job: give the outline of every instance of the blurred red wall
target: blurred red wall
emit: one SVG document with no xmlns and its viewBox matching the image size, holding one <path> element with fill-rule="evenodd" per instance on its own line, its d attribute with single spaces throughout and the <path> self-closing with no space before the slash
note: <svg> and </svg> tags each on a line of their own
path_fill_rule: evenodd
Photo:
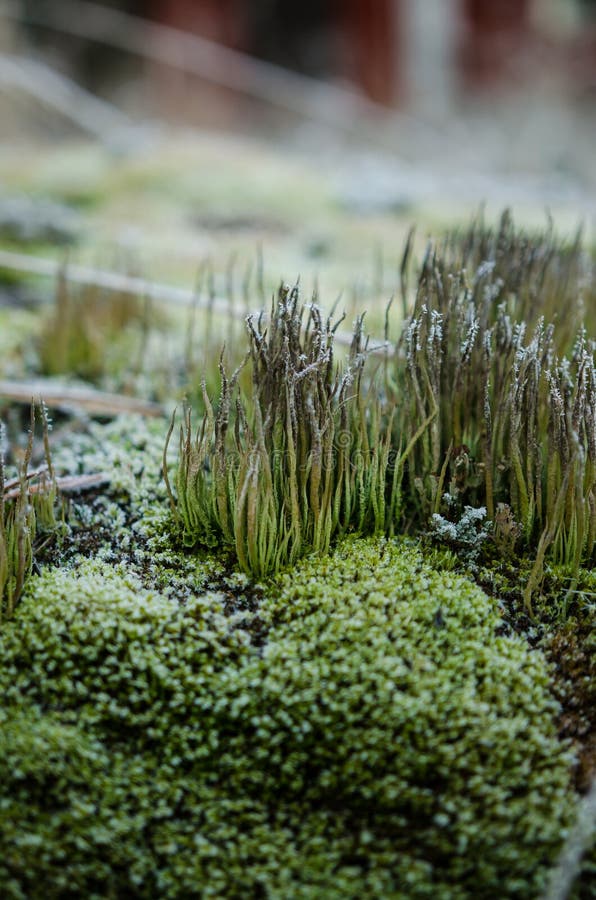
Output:
<svg viewBox="0 0 596 900">
<path fill-rule="evenodd" d="M 147 7 L 146 14 L 166 24 L 193 32 L 246 52 L 313 75 L 348 79 L 372 99 L 382 104 L 393 105 L 407 99 L 406 73 L 408 48 L 407 27 L 410 6 L 423 0 L 267 0 L 177 0 L 140 0 L 138 5 Z M 452 50 L 453 63 L 463 93 L 482 91 L 514 82 L 519 75 L 519 63 L 538 50 L 552 66 L 560 66 L 582 81 L 596 82 L 596 29 L 585 29 L 565 45 L 535 33 L 531 19 L 531 0 L 448 0 L 456 26 L 453 31 L 458 37 Z"/>
</svg>

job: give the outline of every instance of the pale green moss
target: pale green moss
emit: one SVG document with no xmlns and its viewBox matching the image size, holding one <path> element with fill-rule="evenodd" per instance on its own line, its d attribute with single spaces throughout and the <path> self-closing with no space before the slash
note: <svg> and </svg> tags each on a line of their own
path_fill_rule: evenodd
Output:
<svg viewBox="0 0 596 900">
<path fill-rule="evenodd" d="M 0 633 L 0 689 L 6 701 L 0 719 L 0 778 L 5 788 L 0 810 L 0 880 L 6 897 L 246 897 L 297 898 L 536 898 L 565 831 L 570 809 L 569 755 L 557 740 L 545 661 L 520 639 L 498 636 L 499 617 L 490 599 L 464 579 L 432 570 L 414 548 L 390 541 L 350 539 L 328 557 L 308 560 L 273 584 L 256 608 L 229 614 L 226 595 L 212 592 L 180 601 L 146 589 L 124 568 L 88 562 L 71 572 L 47 571 L 31 584 L 15 619 Z M 245 589 L 246 581 L 231 576 L 227 583 Z"/>
<path fill-rule="evenodd" d="M 24 367 L 23 354 L 31 355 L 30 349 L 37 319 L 36 313 L 29 310 L 2 308 L 0 300 L 0 374 L 1 378 L 23 377 Z M 3 289 L 2 280 L 0 276 L 0 295 Z"/>
<path fill-rule="evenodd" d="M 99 496 L 83 496 L 70 504 L 68 521 L 71 527 L 70 539 L 60 551 L 60 566 L 78 564 L 82 557 L 92 557 L 111 564 L 125 563 L 128 571 L 139 577 L 145 585 L 180 599 L 190 594 L 201 591 L 215 583 L 220 585 L 225 566 L 220 553 L 188 554 L 176 546 L 165 487 L 161 474 L 164 422 L 160 420 L 148 420 L 138 416 L 118 417 L 107 425 L 91 424 L 86 433 L 72 435 L 67 445 L 57 447 L 54 454 L 55 466 L 60 473 L 107 472 L 110 476 L 110 483 Z"/>
</svg>

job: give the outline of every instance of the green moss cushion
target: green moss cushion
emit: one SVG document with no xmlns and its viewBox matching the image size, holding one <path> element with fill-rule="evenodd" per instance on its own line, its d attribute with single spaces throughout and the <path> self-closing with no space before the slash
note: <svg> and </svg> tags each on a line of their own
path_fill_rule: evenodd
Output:
<svg viewBox="0 0 596 900">
<path fill-rule="evenodd" d="M 0 735 L 0 883 L 5 897 L 94 897 L 449 898 L 536 898 L 570 819 L 569 755 L 558 743 L 544 659 L 518 638 L 501 636 L 495 604 L 463 578 L 431 570 L 417 550 L 392 541 L 349 539 L 327 558 L 308 560 L 270 586 L 255 612 L 228 614 L 225 596 L 212 592 L 184 602 L 147 591 L 122 570 L 87 563 L 75 572 L 50 571 L 34 581 L 16 616 L 0 633 L 2 713 Z"/>
</svg>

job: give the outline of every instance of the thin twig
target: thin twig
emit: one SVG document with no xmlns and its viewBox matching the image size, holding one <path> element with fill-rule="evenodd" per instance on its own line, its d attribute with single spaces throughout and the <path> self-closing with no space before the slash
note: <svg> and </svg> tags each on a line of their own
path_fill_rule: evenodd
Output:
<svg viewBox="0 0 596 900">
<path fill-rule="evenodd" d="M 69 282 L 79 284 L 95 286 L 103 289 L 146 297 L 151 300 L 205 309 L 210 308 L 219 313 L 230 314 L 234 312 L 233 305 L 224 298 L 216 298 L 198 297 L 195 290 L 154 282 L 135 276 L 130 276 L 107 270 L 73 264 L 65 265 L 57 260 L 4 250 L 0 250 L 0 269 L 19 271 L 41 276 L 56 278 L 60 273 Z"/>
<path fill-rule="evenodd" d="M 193 34 L 94 3 L 69 0 L 51 0 L 51 4 L 38 1 L 26 6 L 7 0 L 0 6 L 0 12 L 9 18 L 34 24 L 91 41 L 102 43 L 196 76 L 209 83 L 213 83 L 350 134 L 366 134 L 369 139 L 380 144 L 384 136 L 392 147 L 403 146 L 404 124 L 411 130 L 417 129 L 421 139 L 446 141 L 448 136 L 432 126 L 413 117 L 387 109 L 353 90 L 294 72 Z M 363 130 L 362 122 L 365 117 L 376 127 Z"/>
<path fill-rule="evenodd" d="M 83 130 L 111 148 L 119 141 L 130 139 L 138 128 L 131 119 L 110 104 L 98 98 L 46 64 L 23 56 L 17 56 L 0 53 L 0 89 L 10 88 L 19 90 L 33 96 L 42 104 L 50 107 L 74 123 Z"/>
<path fill-rule="evenodd" d="M 103 472 L 101 473 L 93 473 L 82 475 L 65 476 L 56 478 L 54 483 L 61 493 L 75 493 L 96 488 L 101 487 L 111 482 L 111 476 L 107 473 Z M 20 495 L 21 486 L 4 491 L 4 501 L 9 501 L 15 499 Z M 41 484 L 29 484 L 28 489 L 29 494 L 43 493 L 47 489 L 47 485 Z M 28 476 L 29 480 L 36 473 L 30 473 Z"/>
<path fill-rule="evenodd" d="M 22 476 L 16 477 L 4 482 L 4 492 L 5 498 L 8 498 L 8 494 L 16 488 L 19 488 L 23 479 L 29 481 L 40 476 L 48 471 L 48 466 L 44 465 L 35 470 L 27 472 Z"/>
<path fill-rule="evenodd" d="M 66 266 L 59 261 L 41 257 L 4 250 L 0 250 L 0 268 L 54 278 L 61 274 L 68 282 L 94 286 L 113 291 L 147 297 L 149 300 L 186 306 L 213 311 L 222 315 L 245 319 L 247 311 L 238 309 L 232 302 L 222 297 L 198 297 L 195 290 L 177 287 L 111 271 L 73 264 Z M 379 339 L 374 339 L 375 343 L 368 348 L 368 353 L 393 355 L 394 348 Z M 334 336 L 335 343 L 350 347 L 353 339 L 352 332 L 337 331 Z M 260 311 L 255 309 L 254 315 L 258 316 Z"/>
<path fill-rule="evenodd" d="M 128 413 L 151 417 L 159 417 L 164 415 L 164 408 L 159 404 L 133 397 L 102 392 L 89 387 L 74 387 L 57 385 L 51 381 L 40 378 L 33 381 L 0 380 L 0 398 L 6 398 L 15 402 L 29 404 L 40 397 L 50 406 L 63 409 L 81 408 L 93 413 L 110 416 Z"/>
</svg>

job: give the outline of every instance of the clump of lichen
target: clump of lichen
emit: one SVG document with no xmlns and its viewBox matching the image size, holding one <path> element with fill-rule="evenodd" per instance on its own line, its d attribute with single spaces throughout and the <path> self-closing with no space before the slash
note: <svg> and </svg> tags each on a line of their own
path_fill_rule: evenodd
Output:
<svg viewBox="0 0 596 900">
<path fill-rule="evenodd" d="M 395 898 L 537 897 L 570 817 L 569 755 L 558 740 L 545 658 L 519 638 L 499 635 L 499 617 L 490 599 L 464 578 L 432 570 L 415 548 L 389 540 L 350 538 L 327 557 L 307 560 L 269 586 L 257 608 L 228 613 L 223 595 L 211 591 L 183 602 L 145 589 L 123 567 L 87 562 L 69 572 L 47 570 L 29 585 L 17 617 L 1 633 L 0 779 L 5 787 L 0 816 L 0 879 L 5 897 L 34 898 L 43 896 Z"/>
</svg>

